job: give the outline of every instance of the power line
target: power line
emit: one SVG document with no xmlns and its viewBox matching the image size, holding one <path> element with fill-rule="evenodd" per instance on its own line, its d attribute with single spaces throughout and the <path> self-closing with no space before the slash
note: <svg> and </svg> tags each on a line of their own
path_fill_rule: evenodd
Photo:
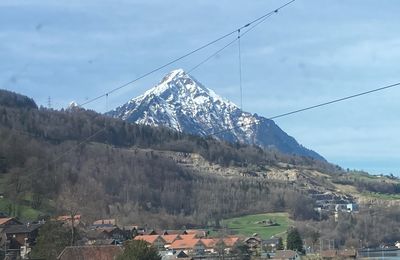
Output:
<svg viewBox="0 0 400 260">
<path fill-rule="evenodd" d="M 294 2 L 296 0 L 292 0 L 272 11 L 250 22 L 243 26 L 220 37 L 190 52 L 171 61 L 148 72 L 142 75 L 131 81 L 124 84 L 105 93 L 94 98 L 88 100 L 78 105 L 80 107 L 86 105 L 104 97 L 106 98 L 106 107 L 108 107 L 108 98 L 110 94 L 119 90 L 164 68 L 195 53 L 225 38 L 226 38 L 242 29 L 246 28 L 253 24 L 255 24 L 242 34 L 245 34 L 264 21 L 279 10 L 284 8 Z M 61 159 L 66 155 L 74 150 L 80 146 L 88 142 L 93 138 L 107 129 L 106 123 L 105 126 L 86 138 L 80 142 L 74 147 L 67 150 L 48 163 L 49 164 L 57 162 Z M 196 67 L 194 69 L 203 64 L 217 54 L 214 54 L 200 64 Z M 35 169 L 33 172 L 44 170 L 47 166 Z M 233 41 L 225 47 L 225 48 L 234 43 L 239 37 Z M 219 51 L 220 53 L 224 48 Z"/>
<path fill-rule="evenodd" d="M 188 69 L 188 73 L 190 73 L 198 68 L 210 60 L 215 57 L 224 50 L 233 44 L 237 41 L 239 42 L 239 69 L 240 97 L 240 104 L 241 104 L 240 108 L 243 109 L 243 104 L 242 100 L 243 96 L 242 89 L 242 78 L 241 59 L 241 55 L 240 38 L 241 38 L 256 27 L 257 26 L 262 23 L 274 14 L 278 13 L 278 9 L 276 9 L 268 15 L 263 18 L 256 23 L 244 32 L 240 34 L 240 30 L 238 30 L 238 35 L 235 39 L 231 41 L 199 63 L 193 67 L 189 70 Z"/>
<path fill-rule="evenodd" d="M 88 104 L 93 102 L 121 89 L 126 87 L 131 84 L 144 78 L 158 71 L 187 57 L 220 41 L 234 34 L 239 30 L 241 30 L 253 24 L 257 23 L 261 21 L 265 18 L 270 16 L 270 15 L 275 13 L 296 1 L 292 0 L 282 5 L 276 9 L 267 13 L 248 23 L 228 33 L 193 50 L 177 58 L 173 59 L 173 60 L 150 71 L 124 84 L 94 98 L 88 100 L 78 105 L 80 107 Z"/>
<path fill-rule="evenodd" d="M 238 37 L 235 38 L 235 39 L 231 41 L 227 44 L 222 47 L 202 61 L 187 71 L 189 73 L 190 73 L 195 70 L 199 67 L 201 66 L 211 59 L 216 56 L 224 50 L 233 44 L 237 41 L 238 41 Z M 274 11 L 267 16 L 265 17 L 261 20 L 256 23 L 240 35 L 242 37 L 252 30 L 257 26 L 266 20 L 271 16 L 276 13 L 277 13 L 277 10 Z"/>
<path fill-rule="evenodd" d="M 233 127 L 210 134 L 209 136 L 215 136 L 227 132 L 231 131 L 244 126 L 249 126 L 257 124 L 262 121 L 271 120 L 291 115 L 321 107 L 340 102 L 365 95 L 377 92 L 396 87 L 400 86 L 400 82 L 393 84 L 363 92 L 344 97 L 315 105 L 310 106 L 300 109 L 280 114 L 267 118 L 262 119 L 258 122 L 254 122 Z M 67 150 L 57 157 L 49 162 L 48 164 L 54 163 L 58 161 L 64 157 L 64 156 L 90 140 L 105 130 L 106 130 L 106 122 L 104 127 L 98 130 L 80 142 L 74 147 Z M 47 167 L 45 166 L 32 171 L 35 172 L 43 170 Z M 31 135 L 30 133 L 26 135 Z"/>
<path fill-rule="evenodd" d="M 240 96 L 240 108 L 243 109 L 243 100 L 242 83 L 242 76 L 241 53 L 241 41 L 240 28 L 238 31 L 238 37 L 237 35 L 238 41 L 238 56 L 239 74 L 239 78 Z"/>
<path fill-rule="evenodd" d="M 262 121 L 271 120 L 291 115 L 321 107 L 340 102 L 350 99 L 365 95 L 384 90 L 400 86 L 400 82 L 397 83 L 378 88 L 363 92 L 333 100 L 315 105 L 310 106 L 300 109 L 280 114 L 267 118 L 262 119 L 258 122 L 253 122 L 236 126 L 219 131 L 211 133 L 209 136 L 215 136 L 226 132 L 230 132 L 231 131 L 244 126 L 249 126 L 257 124 Z"/>
</svg>

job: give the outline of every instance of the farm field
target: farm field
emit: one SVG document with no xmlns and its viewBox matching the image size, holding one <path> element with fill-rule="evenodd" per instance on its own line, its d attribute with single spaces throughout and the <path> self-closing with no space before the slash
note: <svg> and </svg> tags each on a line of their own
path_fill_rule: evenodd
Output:
<svg viewBox="0 0 400 260">
<path fill-rule="evenodd" d="M 288 227 L 291 226 L 293 221 L 289 219 L 288 213 L 265 213 L 263 214 L 249 215 L 228 219 L 223 220 L 222 224 L 237 234 L 248 236 L 250 236 L 256 233 L 263 239 L 267 239 L 273 236 L 278 236 L 285 237 Z M 267 223 L 277 223 L 273 225 Z"/>
</svg>

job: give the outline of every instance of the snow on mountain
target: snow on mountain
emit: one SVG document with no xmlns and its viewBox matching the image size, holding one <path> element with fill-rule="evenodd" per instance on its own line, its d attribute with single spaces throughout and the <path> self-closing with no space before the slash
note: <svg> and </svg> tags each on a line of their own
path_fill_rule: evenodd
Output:
<svg viewBox="0 0 400 260">
<path fill-rule="evenodd" d="M 172 71 L 163 78 L 160 83 L 143 94 L 131 100 L 125 104 L 106 114 L 112 117 L 119 118 L 130 122 L 154 126 L 165 126 L 180 132 L 203 136 L 213 135 L 217 138 L 231 142 L 241 142 L 257 145 L 266 148 L 275 148 L 285 153 L 302 155 L 324 160 L 320 155 L 301 146 L 295 139 L 284 132 L 271 120 L 243 111 L 233 103 L 219 96 L 213 91 L 204 86 L 194 78 L 180 69 Z"/>
<path fill-rule="evenodd" d="M 71 109 L 79 107 L 78 103 L 74 101 L 72 101 L 69 103 L 69 107 L 68 105 L 67 109 Z"/>
</svg>

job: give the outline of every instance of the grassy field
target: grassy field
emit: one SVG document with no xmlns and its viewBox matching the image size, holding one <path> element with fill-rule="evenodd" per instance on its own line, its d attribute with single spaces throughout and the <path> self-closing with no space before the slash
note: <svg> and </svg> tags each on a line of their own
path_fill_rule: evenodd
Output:
<svg viewBox="0 0 400 260">
<path fill-rule="evenodd" d="M 382 182 L 383 181 L 389 183 L 400 183 L 399 179 L 396 179 L 390 178 L 387 176 L 372 175 L 367 173 L 351 173 L 347 174 L 347 176 L 354 180 L 374 181 L 376 181 Z"/>
<path fill-rule="evenodd" d="M 15 205 L 15 211 L 11 211 L 15 213 L 10 216 L 21 218 L 19 219 L 26 221 L 31 221 L 35 220 L 40 216 L 50 215 L 54 214 L 55 210 L 55 207 L 53 202 L 48 200 L 44 201 L 43 204 L 40 209 L 35 209 L 30 206 L 30 202 L 25 200 L 20 202 L 20 203 Z M 8 198 L 0 198 L 0 212 L 2 212 L 8 215 L 10 211 L 10 205 L 11 207 L 12 203 Z"/>
<path fill-rule="evenodd" d="M 379 193 L 365 192 L 361 194 L 366 197 L 370 197 L 383 200 L 400 200 L 400 194 L 385 194 Z"/>
<path fill-rule="evenodd" d="M 268 239 L 272 236 L 280 236 L 284 237 L 286 236 L 285 232 L 287 231 L 288 227 L 292 225 L 293 221 L 289 219 L 288 213 L 266 213 L 264 214 L 250 215 L 246 215 L 246 216 L 228 219 L 223 220 L 223 225 L 228 227 L 228 229 L 233 230 L 235 233 L 247 236 L 257 233 L 261 237 L 264 239 Z M 278 224 L 275 226 L 268 226 L 265 224 L 258 223 L 259 222 L 269 220 Z"/>
<path fill-rule="evenodd" d="M 30 194 L 25 194 L 25 195 L 22 199 L 21 197 L 19 203 L 15 205 L 15 210 L 11 211 L 13 216 L 17 216 L 22 220 L 36 220 L 38 216 L 42 216 L 44 215 L 51 214 L 54 210 L 55 206 L 53 202 L 48 200 L 44 200 L 40 209 L 40 210 L 32 208 L 30 205 L 32 200 Z M 0 212 L 8 214 L 10 213 L 10 207 L 13 203 L 8 198 L 4 196 L 3 198 L 0 198 Z M 8 182 L 8 174 L 0 174 L 0 192 L 2 193 L 5 189 Z"/>
<path fill-rule="evenodd" d="M 36 217 L 42 214 L 42 212 L 36 210 L 30 207 L 22 205 L 18 204 L 20 205 L 16 205 L 16 210 L 18 213 L 18 215 L 21 219 L 26 220 L 32 220 L 38 218 Z M 7 213 L 9 212 L 9 207 L 11 204 L 11 203 L 8 199 L 4 198 L 0 199 L 0 211 Z"/>
</svg>

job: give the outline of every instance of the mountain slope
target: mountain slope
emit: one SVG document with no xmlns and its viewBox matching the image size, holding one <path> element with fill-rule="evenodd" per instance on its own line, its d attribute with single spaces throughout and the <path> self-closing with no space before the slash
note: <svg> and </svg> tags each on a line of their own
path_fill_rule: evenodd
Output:
<svg viewBox="0 0 400 260">
<path fill-rule="evenodd" d="M 275 148 L 284 153 L 301 155 L 323 160 L 325 159 L 315 152 L 302 146 L 293 138 L 280 129 L 273 121 L 260 116 L 243 111 L 233 103 L 219 96 L 213 91 L 205 87 L 191 76 L 179 68 L 166 75 L 158 85 L 147 91 L 142 95 L 131 100 L 127 103 L 106 114 L 109 116 L 125 120 L 129 122 L 154 126 L 165 126 L 180 132 L 203 136 L 213 135 L 219 139 L 231 142 L 240 142 L 257 145 L 266 148 Z"/>
<path fill-rule="evenodd" d="M 211 221 L 234 215 L 274 210 L 278 211 L 294 209 L 293 204 L 307 198 L 300 181 L 293 184 L 294 167 L 300 172 L 319 170 L 335 173 L 335 167 L 327 163 L 302 157 L 284 156 L 277 152 L 265 151 L 256 147 L 243 145 L 231 145 L 225 142 L 177 133 L 166 128 L 134 124 L 104 116 L 93 111 L 82 109 L 53 110 L 35 106 L 29 102 L 9 102 L 14 96 L 18 100 L 31 100 L 26 97 L 5 91 L 0 91 L 0 189 L 3 194 L 0 210 L 16 216 L 22 216 L 20 209 L 33 209 L 37 212 L 64 214 L 75 209 L 90 222 L 100 216 L 109 216 L 129 223 L 133 220 L 150 225 L 172 228 L 196 224 L 204 226 Z"/>
</svg>

